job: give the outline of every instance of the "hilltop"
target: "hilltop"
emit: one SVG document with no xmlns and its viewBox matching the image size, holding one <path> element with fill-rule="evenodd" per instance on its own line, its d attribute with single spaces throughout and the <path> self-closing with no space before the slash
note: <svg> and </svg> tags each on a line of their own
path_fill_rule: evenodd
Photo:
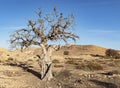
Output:
<svg viewBox="0 0 120 88">
<path fill-rule="evenodd" d="M 70 55 L 76 55 L 79 56 L 77 55 L 88 54 L 92 54 L 105 55 L 106 48 L 100 47 L 101 46 L 91 45 L 66 45 L 62 47 L 58 52 L 59 53 L 63 53 L 63 51 L 69 51 Z"/>
</svg>

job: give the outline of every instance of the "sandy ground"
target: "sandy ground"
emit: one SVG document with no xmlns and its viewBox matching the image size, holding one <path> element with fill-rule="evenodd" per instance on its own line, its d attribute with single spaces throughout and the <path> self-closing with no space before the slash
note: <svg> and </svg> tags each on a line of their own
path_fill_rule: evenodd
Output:
<svg viewBox="0 0 120 88">
<path fill-rule="evenodd" d="M 48 82 L 45 81 L 40 79 L 40 69 L 36 59 L 38 59 L 34 54 L 39 51 L 39 49 L 35 50 L 31 50 L 31 49 L 22 53 L 18 51 L 12 52 L 4 50 L 5 49 L 0 50 L 0 88 L 120 88 L 120 59 L 107 59 L 103 57 L 99 56 L 91 56 L 91 52 L 89 51 L 88 47 L 83 49 L 86 50 L 87 50 L 84 54 L 82 51 L 82 54 L 78 52 L 78 46 L 75 47 L 77 47 L 76 51 L 75 49 L 67 55 L 63 55 L 62 53 L 68 49 L 62 49 L 52 56 L 53 62 L 53 71 L 54 79 Z M 100 53 L 103 55 L 105 55 L 101 52 L 105 51 L 102 47 L 102 50 L 100 47 Z M 94 50 L 96 49 L 92 49 L 92 54 L 96 54 Z M 73 51 L 77 53 L 75 54 L 71 54 Z M 96 48 L 96 47 L 94 48 L 99 49 L 98 47 Z M 97 53 L 99 51 L 98 49 Z"/>
</svg>

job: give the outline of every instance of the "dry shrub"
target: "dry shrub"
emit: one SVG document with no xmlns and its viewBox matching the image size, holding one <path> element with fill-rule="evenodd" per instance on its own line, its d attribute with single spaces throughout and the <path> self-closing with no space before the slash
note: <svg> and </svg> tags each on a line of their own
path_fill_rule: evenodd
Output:
<svg viewBox="0 0 120 88">
<path fill-rule="evenodd" d="M 21 56 L 18 54 L 16 54 L 16 56 Z"/>
<path fill-rule="evenodd" d="M 69 60 L 83 60 L 85 58 L 76 58 L 72 57 L 68 57 L 64 59 Z"/>
<path fill-rule="evenodd" d="M 8 53 L 7 56 L 10 56 Z"/>
<path fill-rule="evenodd" d="M 35 58 L 37 57 L 32 57 Z"/>
<path fill-rule="evenodd" d="M 78 65 L 79 65 L 79 62 L 77 62 L 74 60 L 69 60 L 65 63 L 67 64 Z"/>
<path fill-rule="evenodd" d="M 120 54 L 119 54 L 117 55 L 116 55 L 115 59 L 120 59 Z"/>
<path fill-rule="evenodd" d="M 82 60 L 84 58 L 64 58 L 67 60 L 66 63 L 66 64 L 79 65 L 79 64 Z"/>
<path fill-rule="evenodd" d="M 63 55 L 64 54 L 65 55 L 69 55 L 69 51 L 64 51 Z"/>
<path fill-rule="evenodd" d="M 6 60 L 11 61 L 15 60 L 13 59 L 15 58 L 10 57 Z"/>
<path fill-rule="evenodd" d="M 61 65 L 54 65 L 54 67 L 58 68 L 63 67 L 65 66 Z"/>
<path fill-rule="evenodd" d="M 28 59 L 28 61 L 34 61 L 32 59 Z"/>
<path fill-rule="evenodd" d="M 69 70 L 62 70 L 64 71 L 60 71 L 56 77 L 62 78 L 62 79 L 70 77 L 72 74 Z"/>
<path fill-rule="evenodd" d="M 5 61 L 6 65 L 7 64 L 14 62 L 14 58 L 10 57 L 8 57 Z"/>
<path fill-rule="evenodd" d="M 23 74 L 21 72 L 15 71 L 17 72 L 7 71 L 2 72 L 5 73 L 3 74 L 9 77 L 20 76 Z"/>
<path fill-rule="evenodd" d="M 106 55 L 106 57 L 111 58 L 120 59 L 120 55 L 117 50 L 111 49 L 107 49 L 105 53 Z"/>
<path fill-rule="evenodd" d="M 120 65 L 120 59 L 108 59 L 110 60 L 106 60 L 106 64 L 110 66 L 117 67 L 119 67 Z"/>
<path fill-rule="evenodd" d="M 2 63 L 1 59 L 0 62 L 1 63 Z"/>
<path fill-rule="evenodd" d="M 104 56 L 103 55 L 95 54 L 89 54 L 93 57 L 99 57 L 104 58 Z"/>
<path fill-rule="evenodd" d="M 68 84 L 64 84 L 63 86 L 62 84 L 62 88 L 75 88 L 73 86 Z"/>
<path fill-rule="evenodd" d="M 60 86 L 59 88 L 79 88 L 77 87 L 76 87 L 73 85 L 77 83 L 75 77 L 74 79 L 72 72 L 71 74 L 70 70 L 65 69 L 57 73 L 54 74 L 56 74 L 55 77 L 57 80 L 57 84 L 61 85 Z M 79 78 L 79 77 L 78 76 L 78 78 Z"/>
<path fill-rule="evenodd" d="M 114 62 L 116 66 L 120 66 L 120 60 L 114 60 Z"/>
<path fill-rule="evenodd" d="M 90 70 L 103 70 L 103 67 L 98 63 L 94 62 L 90 62 L 87 64 L 87 68 L 88 66 Z"/>
<path fill-rule="evenodd" d="M 76 66 L 77 69 L 88 70 L 103 70 L 103 68 L 99 63 L 93 62 L 88 62 L 86 63 L 82 63 Z"/>
<path fill-rule="evenodd" d="M 116 64 L 112 62 L 108 62 L 110 63 L 106 63 L 110 66 L 115 67 L 116 65 Z"/>
<path fill-rule="evenodd" d="M 60 63 L 59 60 L 55 59 L 51 62 L 56 63 Z"/>
</svg>

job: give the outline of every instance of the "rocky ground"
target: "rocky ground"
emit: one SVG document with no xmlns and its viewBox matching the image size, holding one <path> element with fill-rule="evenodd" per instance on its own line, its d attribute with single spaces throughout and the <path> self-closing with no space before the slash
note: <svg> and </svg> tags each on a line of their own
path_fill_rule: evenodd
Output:
<svg viewBox="0 0 120 88">
<path fill-rule="evenodd" d="M 59 51 L 55 53 L 54 54 L 52 58 L 53 60 L 53 71 L 54 79 L 53 79 L 49 82 L 47 82 L 43 80 L 40 79 L 40 75 L 39 73 L 40 69 L 38 64 L 37 62 L 38 58 L 34 55 L 39 51 L 40 53 L 40 50 L 38 49 L 30 49 L 23 52 L 15 51 L 9 51 L 2 49 L 0 51 L 0 88 L 120 88 L 120 59 L 108 58 L 104 57 L 104 53 L 102 53 L 106 50 L 102 48 L 95 47 L 97 46 L 94 47 L 98 49 L 96 54 L 95 50 L 93 45 L 92 47 L 90 46 L 84 47 L 84 49 L 83 48 L 82 53 L 78 53 L 82 51 L 80 50 L 80 51 L 78 50 L 78 46 L 76 46 L 77 48 L 76 50 L 74 47 L 63 48 Z M 68 53 L 64 53 L 64 51 L 69 51 Z M 73 54 L 73 52 L 76 52 L 76 54 Z M 79 47 L 79 49 L 81 49 L 81 47 Z M 100 54 L 100 55 L 97 54 L 101 53 Z"/>
</svg>

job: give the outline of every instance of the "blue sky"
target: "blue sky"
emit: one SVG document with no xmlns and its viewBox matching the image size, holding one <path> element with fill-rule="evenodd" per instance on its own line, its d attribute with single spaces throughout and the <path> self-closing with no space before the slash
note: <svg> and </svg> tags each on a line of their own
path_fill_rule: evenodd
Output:
<svg viewBox="0 0 120 88">
<path fill-rule="evenodd" d="M 65 14 L 69 14 L 73 13 L 75 17 L 75 22 L 74 26 L 75 30 L 74 32 L 81 37 L 77 40 L 76 44 L 81 44 L 79 45 L 87 44 L 98 45 L 103 47 L 116 49 L 120 49 L 120 5 L 120 0 L 0 0 L 0 47 L 9 48 L 9 42 L 8 42 L 10 34 L 17 29 L 23 28 L 26 27 L 27 23 L 27 20 L 31 19 L 35 19 L 36 17 L 37 16 L 35 12 L 38 11 L 38 8 L 41 8 L 46 12 L 52 11 L 54 6 L 56 6 L 59 11 L 64 13 Z"/>
</svg>

